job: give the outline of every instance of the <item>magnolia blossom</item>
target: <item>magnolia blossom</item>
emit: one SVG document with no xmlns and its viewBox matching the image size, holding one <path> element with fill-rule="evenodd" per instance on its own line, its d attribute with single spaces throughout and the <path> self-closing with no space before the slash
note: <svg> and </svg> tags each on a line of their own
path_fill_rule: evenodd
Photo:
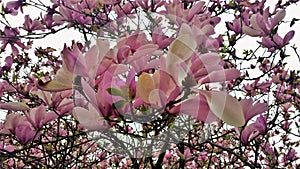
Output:
<svg viewBox="0 0 300 169">
<path fill-rule="evenodd" d="M 37 133 L 31 124 L 26 118 L 25 116 L 21 116 L 20 114 L 10 114 L 8 115 L 7 115 L 4 127 L 0 132 L 2 134 L 15 134 L 19 141 L 24 144 L 34 140 L 35 138 L 36 140 L 39 136 L 39 133 Z"/>
<path fill-rule="evenodd" d="M 264 117 L 262 115 L 258 117 L 255 122 L 245 127 L 242 131 L 241 136 L 241 140 L 243 144 L 246 144 L 255 138 L 260 135 L 262 135 L 266 134 L 267 130 L 267 125 Z"/>
<path fill-rule="evenodd" d="M 2 46 L 0 48 L 1 50 L 5 50 L 8 43 L 9 44 L 10 44 L 12 51 L 13 54 L 17 55 L 19 53 L 19 49 L 14 45 L 16 45 L 23 49 L 27 49 L 27 47 L 22 43 L 20 39 L 16 37 L 20 34 L 20 33 L 18 29 L 16 28 L 11 28 L 7 26 L 5 26 L 4 32 L 3 36 L 0 37 L 0 41 L 2 42 Z"/>
<path fill-rule="evenodd" d="M 268 37 L 264 37 L 262 38 L 262 42 L 259 42 L 261 45 L 267 48 L 269 52 L 273 52 L 275 49 L 279 49 L 286 45 L 289 41 L 293 38 L 295 31 L 290 31 L 283 37 L 285 38 L 281 38 L 278 34 L 277 32 L 273 37 L 273 38 Z"/>
<path fill-rule="evenodd" d="M 30 32 L 37 30 L 41 30 L 44 29 L 44 28 L 40 21 L 36 19 L 34 20 L 31 19 L 29 15 L 25 15 L 25 20 L 22 28 L 27 31 Z"/>
<path fill-rule="evenodd" d="M 251 15 L 250 18 L 245 17 L 244 20 L 244 22 L 242 22 L 242 32 L 250 36 L 266 36 L 270 34 L 272 29 L 285 17 L 286 13 L 286 11 L 285 10 L 281 10 L 277 12 L 275 16 L 272 18 L 269 17 L 269 7 L 263 11 L 263 14 L 257 13 Z M 245 13 L 248 13 L 250 11 L 245 11 Z M 248 15 L 243 15 L 246 16 Z"/>
</svg>

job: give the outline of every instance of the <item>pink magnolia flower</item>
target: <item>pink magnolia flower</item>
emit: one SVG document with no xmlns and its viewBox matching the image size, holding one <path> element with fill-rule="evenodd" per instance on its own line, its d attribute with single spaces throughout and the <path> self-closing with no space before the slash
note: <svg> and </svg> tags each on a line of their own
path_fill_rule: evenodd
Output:
<svg viewBox="0 0 300 169">
<path fill-rule="evenodd" d="M 17 0 L 15 1 L 11 1 L 6 3 L 6 5 L 4 9 L 5 12 L 10 14 L 13 15 L 17 15 L 18 13 L 18 11 L 19 7 L 22 13 L 23 13 L 22 5 L 23 7 L 26 3 L 26 1 L 22 0 Z"/>
<path fill-rule="evenodd" d="M 15 129 L 15 134 L 17 138 L 18 138 L 21 143 L 25 144 L 34 140 L 38 138 L 40 134 L 41 133 L 37 133 L 33 127 L 31 125 L 25 124 L 23 125 L 22 124 L 18 125 Z"/>
<path fill-rule="evenodd" d="M 246 144 L 256 138 L 257 136 L 266 134 L 267 130 L 267 125 L 265 119 L 261 114 L 256 120 L 255 122 L 245 127 L 242 131 L 241 136 L 241 140 L 243 144 Z"/>
<path fill-rule="evenodd" d="M 219 119 L 220 119 L 230 125 L 238 127 L 244 126 L 246 122 L 243 114 L 242 105 L 238 101 L 238 100 L 223 91 L 204 91 L 200 90 L 197 96 L 193 96 L 172 109 L 170 110 L 173 112 L 182 113 L 194 117 L 198 120 L 204 122 L 210 123 Z"/>
<path fill-rule="evenodd" d="M 9 84 L 6 80 L 2 81 L 0 83 L 0 98 L 1 98 L 4 92 L 14 92 L 15 90 L 15 88 Z"/>
<path fill-rule="evenodd" d="M 4 127 L 0 132 L 0 133 L 5 134 L 15 134 L 16 136 L 22 144 L 25 144 L 38 138 L 39 137 L 39 133 L 37 133 L 31 124 L 27 119 L 26 117 L 19 114 L 9 114 L 6 116 L 6 120 L 4 126 Z"/>
<path fill-rule="evenodd" d="M 242 22 L 239 18 L 235 18 L 232 22 L 233 23 L 227 22 L 226 21 L 226 26 L 231 30 L 238 34 L 241 33 L 242 33 Z"/>
<path fill-rule="evenodd" d="M 258 91 L 259 89 L 259 91 L 264 93 L 268 93 L 270 89 L 269 89 L 272 83 L 273 82 L 267 81 L 268 82 L 263 82 L 259 83 L 259 80 L 261 79 L 259 79 L 255 80 L 252 84 L 248 84 L 244 85 L 244 88 L 248 95 L 253 96 L 255 96 Z"/>
<path fill-rule="evenodd" d="M 198 13 L 204 10 L 204 6 L 205 2 L 201 1 L 199 2 L 198 2 L 189 9 L 184 9 L 182 3 L 175 3 L 177 2 L 171 3 L 166 3 L 165 5 L 166 11 L 163 12 L 166 16 L 172 20 L 175 24 L 179 26 L 185 23 L 191 22 L 192 20 L 196 15 Z"/>
<path fill-rule="evenodd" d="M 162 71 L 157 70 L 151 77 L 151 75 L 147 73 L 143 73 L 140 75 L 136 84 L 136 94 L 144 103 L 149 104 L 153 107 L 160 108 L 164 106 L 170 101 L 176 99 L 176 98 L 179 94 L 180 90 L 175 81 L 169 74 L 163 71 Z"/>
<path fill-rule="evenodd" d="M 2 75 L 3 71 L 10 70 L 11 67 L 13 63 L 13 58 L 11 56 L 7 56 L 5 59 L 5 64 L 2 68 L 0 65 L 0 77 Z"/>
<path fill-rule="evenodd" d="M 113 5 L 117 3 L 121 2 L 121 0 L 100 0 L 98 1 L 102 4 L 111 5 Z"/>
<path fill-rule="evenodd" d="M 2 42 L 2 47 L 1 45 L 0 49 L 4 51 L 6 48 L 7 44 L 10 44 L 12 51 L 13 54 L 17 55 L 19 52 L 18 48 L 14 45 L 16 45 L 22 48 L 23 49 L 28 49 L 21 41 L 17 36 L 18 36 L 20 32 L 19 31 L 17 28 L 11 28 L 7 26 L 6 26 L 3 33 L 4 35 L 0 37 L 0 41 Z"/>
<path fill-rule="evenodd" d="M 65 65 L 66 64 L 63 64 L 63 68 L 58 70 L 56 74 L 56 75 L 55 79 L 45 82 L 41 80 L 38 81 L 36 85 L 38 89 L 44 90 L 45 91 L 58 92 L 66 90 L 69 90 L 73 88 L 73 80 L 74 82 L 73 76 L 75 75 L 68 71 Z"/>
<path fill-rule="evenodd" d="M 287 154 L 284 154 L 283 161 L 284 162 L 286 162 L 289 163 L 287 162 L 295 160 L 299 157 L 296 156 L 297 154 L 296 150 L 292 149 L 290 150 L 289 150 Z"/>
<path fill-rule="evenodd" d="M 164 6 L 166 2 L 161 0 L 152 1 L 146 0 L 136 0 L 137 5 L 141 7 L 143 9 L 147 11 L 151 9 L 151 11 L 156 11 L 158 8 L 163 6 L 163 4 Z M 154 5 L 154 8 L 152 8 L 153 6 Z M 153 3 L 154 1 L 154 4 L 151 4 Z"/>
<path fill-rule="evenodd" d="M 285 35 L 283 39 L 278 35 L 278 33 L 275 34 L 274 37 L 270 38 L 271 37 L 264 37 L 262 38 L 262 42 L 259 42 L 261 45 L 267 48 L 269 52 L 273 52 L 275 49 L 279 49 L 286 45 L 289 41 L 293 38 L 295 31 L 291 30 L 293 31 L 290 31 Z"/>
<path fill-rule="evenodd" d="M 117 19 L 121 19 L 127 16 L 129 16 L 136 13 L 136 10 L 135 10 L 137 6 L 136 3 L 136 1 L 132 1 L 130 2 L 128 1 L 123 4 L 122 5 L 122 6 L 117 5 L 113 8 L 115 8 L 115 11 L 117 15 Z"/>
<path fill-rule="evenodd" d="M 251 15 L 249 21 L 247 17 L 246 19 L 245 17 L 242 28 L 243 33 L 244 33 L 250 36 L 265 36 L 270 35 L 272 29 L 285 17 L 286 13 L 286 11 L 285 10 L 281 10 L 277 12 L 275 16 L 273 18 L 269 18 L 269 8 L 266 8 L 263 13 L 264 14 L 256 13 Z M 247 13 L 250 11 L 244 11 Z"/>
<path fill-rule="evenodd" d="M 81 123 L 78 125 L 83 128 L 90 131 L 97 130 L 104 130 L 110 127 L 108 124 L 108 123 L 97 109 L 90 104 L 89 103 L 88 109 L 87 109 L 80 107 L 75 107 L 73 111 L 73 115 L 78 122 Z"/>
<path fill-rule="evenodd" d="M 156 27 L 155 27 L 152 33 L 152 41 L 153 43 L 158 45 L 159 47 L 159 49 L 163 49 L 170 45 L 171 43 L 174 39 L 174 38 L 167 37 L 164 33 L 163 35 L 162 28 Z"/>
<path fill-rule="evenodd" d="M 49 92 L 38 90 L 33 89 L 30 93 L 35 94 L 41 98 L 48 107 L 52 108 L 56 108 L 56 113 L 60 114 L 58 115 L 63 115 L 71 112 L 74 106 L 73 104 L 73 100 L 68 98 L 73 95 L 71 90 L 69 90 L 58 92 Z"/>
<path fill-rule="evenodd" d="M 29 111 L 29 113 L 25 113 L 26 116 L 28 121 L 31 123 L 34 128 L 40 128 L 44 126 L 46 124 L 56 119 L 59 116 L 54 112 L 52 111 L 47 113 L 45 108 L 42 104 L 40 107 L 34 108 Z"/>
<path fill-rule="evenodd" d="M 22 28 L 27 31 L 30 32 L 37 30 L 43 30 L 44 28 L 40 21 L 36 19 L 34 20 L 33 20 L 28 16 L 30 15 L 25 15 L 25 20 Z"/>
</svg>

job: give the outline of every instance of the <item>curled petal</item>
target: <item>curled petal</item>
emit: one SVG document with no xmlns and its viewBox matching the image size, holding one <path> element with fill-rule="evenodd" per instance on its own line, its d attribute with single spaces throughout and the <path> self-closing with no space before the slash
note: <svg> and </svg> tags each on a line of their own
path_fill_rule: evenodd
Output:
<svg viewBox="0 0 300 169">
<path fill-rule="evenodd" d="M 41 80 L 38 81 L 37 87 L 42 90 L 47 91 L 59 92 L 61 91 L 68 90 L 72 89 L 73 85 L 73 74 L 69 72 L 62 69 L 59 69 L 56 75 L 56 79 L 50 81 L 45 83 Z"/>
</svg>

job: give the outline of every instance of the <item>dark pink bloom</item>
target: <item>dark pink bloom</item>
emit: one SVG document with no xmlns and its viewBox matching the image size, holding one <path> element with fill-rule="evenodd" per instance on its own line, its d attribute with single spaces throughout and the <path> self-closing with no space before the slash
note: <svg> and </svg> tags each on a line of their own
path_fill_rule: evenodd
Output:
<svg viewBox="0 0 300 169">
<path fill-rule="evenodd" d="M 297 155 L 297 153 L 294 149 L 290 149 L 292 150 L 289 150 L 287 154 L 284 154 L 284 159 L 283 157 L 284 162 L 292 161 L 298 158 L 296 155 Z"/>
<path fill-rule="evenodd" d="M 266 134 L 267 130 L 267 126 L 265 118 L 261 115 L 256 119 L 256 121 L 255 122 L 245 127 L 242 131 L 241 136 L 241 140 L 243 144 L 246 144 L 256 138 L 257 136 Z"/>
<path fill-rule="evenodd" d="M 22 13 L 23 13 L 22 5 L 23 7 L 26 3 L 26 0 L 15 0 L 17 1 L 13 1 L 7 2 L 7 3 L 4 9 L 5 12 L 10 14 L 13 15 L 17 15 L 18 13 L 18 11 L 19 7 Z"/>
<path fill-rule="evenodd" d="M 87 71 L 88 71 L 82 56 L 81 45 L 82 44 L 77 43 L 73 43 L 72 47 L 68 47 L 65 45 L 63 50 L 62 53 L 62 57 L 64 62 L 66 66 L 68 71 L 75 74 L 83 76 L 87 76 Z"/>
<path fill-rule="evenodd" d="M 15 130 L 15 134 L 16 136 L 22 144 L 25 144 L 29 142 L 33 141 L 33 140 L 38 138 L 40 134 L 36 132 L 34 128 L 30 125 L 26 124 L 24 125 L 18 125 Z"/>
<path fill-rule="evenodd" d="M 16 45 L 22 48 L 23 49 L 27 49 L 27 48 L 21 41 L 18 37 L 19 33 L 20 33 L 18 29 L 16 28 L 11 28 L 7 26 L 6 26 L 3 33 L 5 34 L 0 37 L 0 41 L 2 42 L 2 46 L 0 48 L 1 50 L 5 50 L 8 43 L 9 44 L 11 45 L 12 53 L 16 55 L 20 52 L 19 51 L 17 47 L 14 45 Z"/>
<path fill-rule="evenodd" d="M 5 134 L 15 134 L 16 136 L 22 144 L 24 144 L 34 140 L 35 138 L 36 140 L 39 136 L 39 133 L 37 133 L 25 116 L 21 116 L 20 114 L 9 114 L 6 116 L 6 120 L 4 124 L 4 128 L 0 131 L 0 133 Z"/>
<path fill-rule="evenodd" d="M 267 50 L 270 52 L 271 52 L 275 50 L 275 49 L 279 49 L 283 47 L 284 46 L 289 43 L 289 41 L 293 38 L 295 31 L 291 30 L 293 31 L 290 31 L 286 34 L 284 38 L 282 38 L 276 33 L 273 38 L 268 37 L 264 37 L 262 38 L 262 42 L 259 42 L 261 45 L 269 49 Z"/>
<path fill-rule="evenodd" d="M 227 27 L 231 30 L 238 34 L 238 33 L 242 33 L 242 27 L 241 23 L 242 21 L 241 20 L 236 18 L 236 19 L 233 20 L 232 23 L 228 22 L 226 22 Z"/>
<path fill-rule="evenodd" d="M 260 92 L 267 93 L 269 92 L 269 89 L 272 83 L 273 82 L 267 81 L 268 82 L 263 82 L 259 83 L 259 79 L 255 80 L 252 84 L 248 84 L 244 85 L 244 89 L 246 90 L 247 94 L 251 96 L 255 96 L 259 89 Z"/>
<path fill-rule="evenodd" d="M 170 38 L 163 34 L 162 29 L 163 28 L 155 27 L 152 33 L 152 41 L 153 43 L 158 45 L 159 47 L 159 49 L 163 49 L 170 45 L 171 43 L 174 39 L 175 38 Z"/>
<path fill-rule="evenodd" d="M 25 15 L 25 20 L 22 28 L 27 31 L 30 32 L 37 30 L 41 30 L 44 29 L 44 28 L 40 21 L 36 19 L 34 20 L 33 20 L 28 16 L 30 15 Z"/>
</svg>

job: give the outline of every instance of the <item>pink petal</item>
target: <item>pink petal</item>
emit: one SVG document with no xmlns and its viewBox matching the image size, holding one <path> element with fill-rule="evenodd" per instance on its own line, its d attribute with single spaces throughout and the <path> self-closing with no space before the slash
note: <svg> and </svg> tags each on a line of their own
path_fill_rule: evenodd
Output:
<svg viewBox="0 0 300 169">
<path fill-rule="evenodd" d="M 238 100 L 226 93 L 228 92 L 220 91 L 200 91 L 200 95 L 201 93 L 206 99 L 210 109 L 215 115 L 226 123 L 233 126 L 240 127 L 244 125 L 245 125 L 245 120 L 243 111 L 242 106 L 238 101 Z"/>
<path fill-rule="evenodd" d="M 218 118 L 211 112 L 206 100 L 202 95 L 197 95 L 183 102 L 178 106 L 177 105 L 177 109 L 179 108 L 180 110 L 178 111 L 182 114 L 185 114 L 193 117 L 198 120 L 203 122 L 210 123 L 217 120 Z"/>
<path fill-rule="evenodd" d="M 287 44 L 294 36 L 295 32 L 294 30 L 290 31 L 285 35 L 285 36 L 283 40 L 283 44 Z"/>
<path fill-rule="evenodd" d="M 89 110 L 85 109 L 81 107 L 75 107 L 73 111 L 73 114 L 76 119 L 80 124 L 80 126 L 87 130 L 92 130 L 90 131 L 99 130 L 104 130 L 108 128 L 109 126 L 107 122 L 91 104 L 88 106 Z"/>
<path fill-rule="evenodd" d="M 239 77 L 242 74 L 236 69 L 222 69 L 224 70 L 219 70 L 211 72 L 206 76 L 202 78 L 199 80 L 199 84 L 203 84 L 213 82 L 222 82 L 232 80 Z"/>
<path fill-rule="evenodd" d="M 187 20 L 191 20 L 195 15 L 196 14 L 200 12 L 202 10 L 205 3 L 206 2 L 201 1 L 193 5 L 191 9 L 189 11 L 187 18 Z"/>
<path fill-rule="evenodd" d="M 271 19 L 271 28 L 274 28 L 285 16 L 286 15 L 286 11 L 284 9 L 279 11 L 278 11 L 274 17 L 275 18 Z"/>
</svg>

